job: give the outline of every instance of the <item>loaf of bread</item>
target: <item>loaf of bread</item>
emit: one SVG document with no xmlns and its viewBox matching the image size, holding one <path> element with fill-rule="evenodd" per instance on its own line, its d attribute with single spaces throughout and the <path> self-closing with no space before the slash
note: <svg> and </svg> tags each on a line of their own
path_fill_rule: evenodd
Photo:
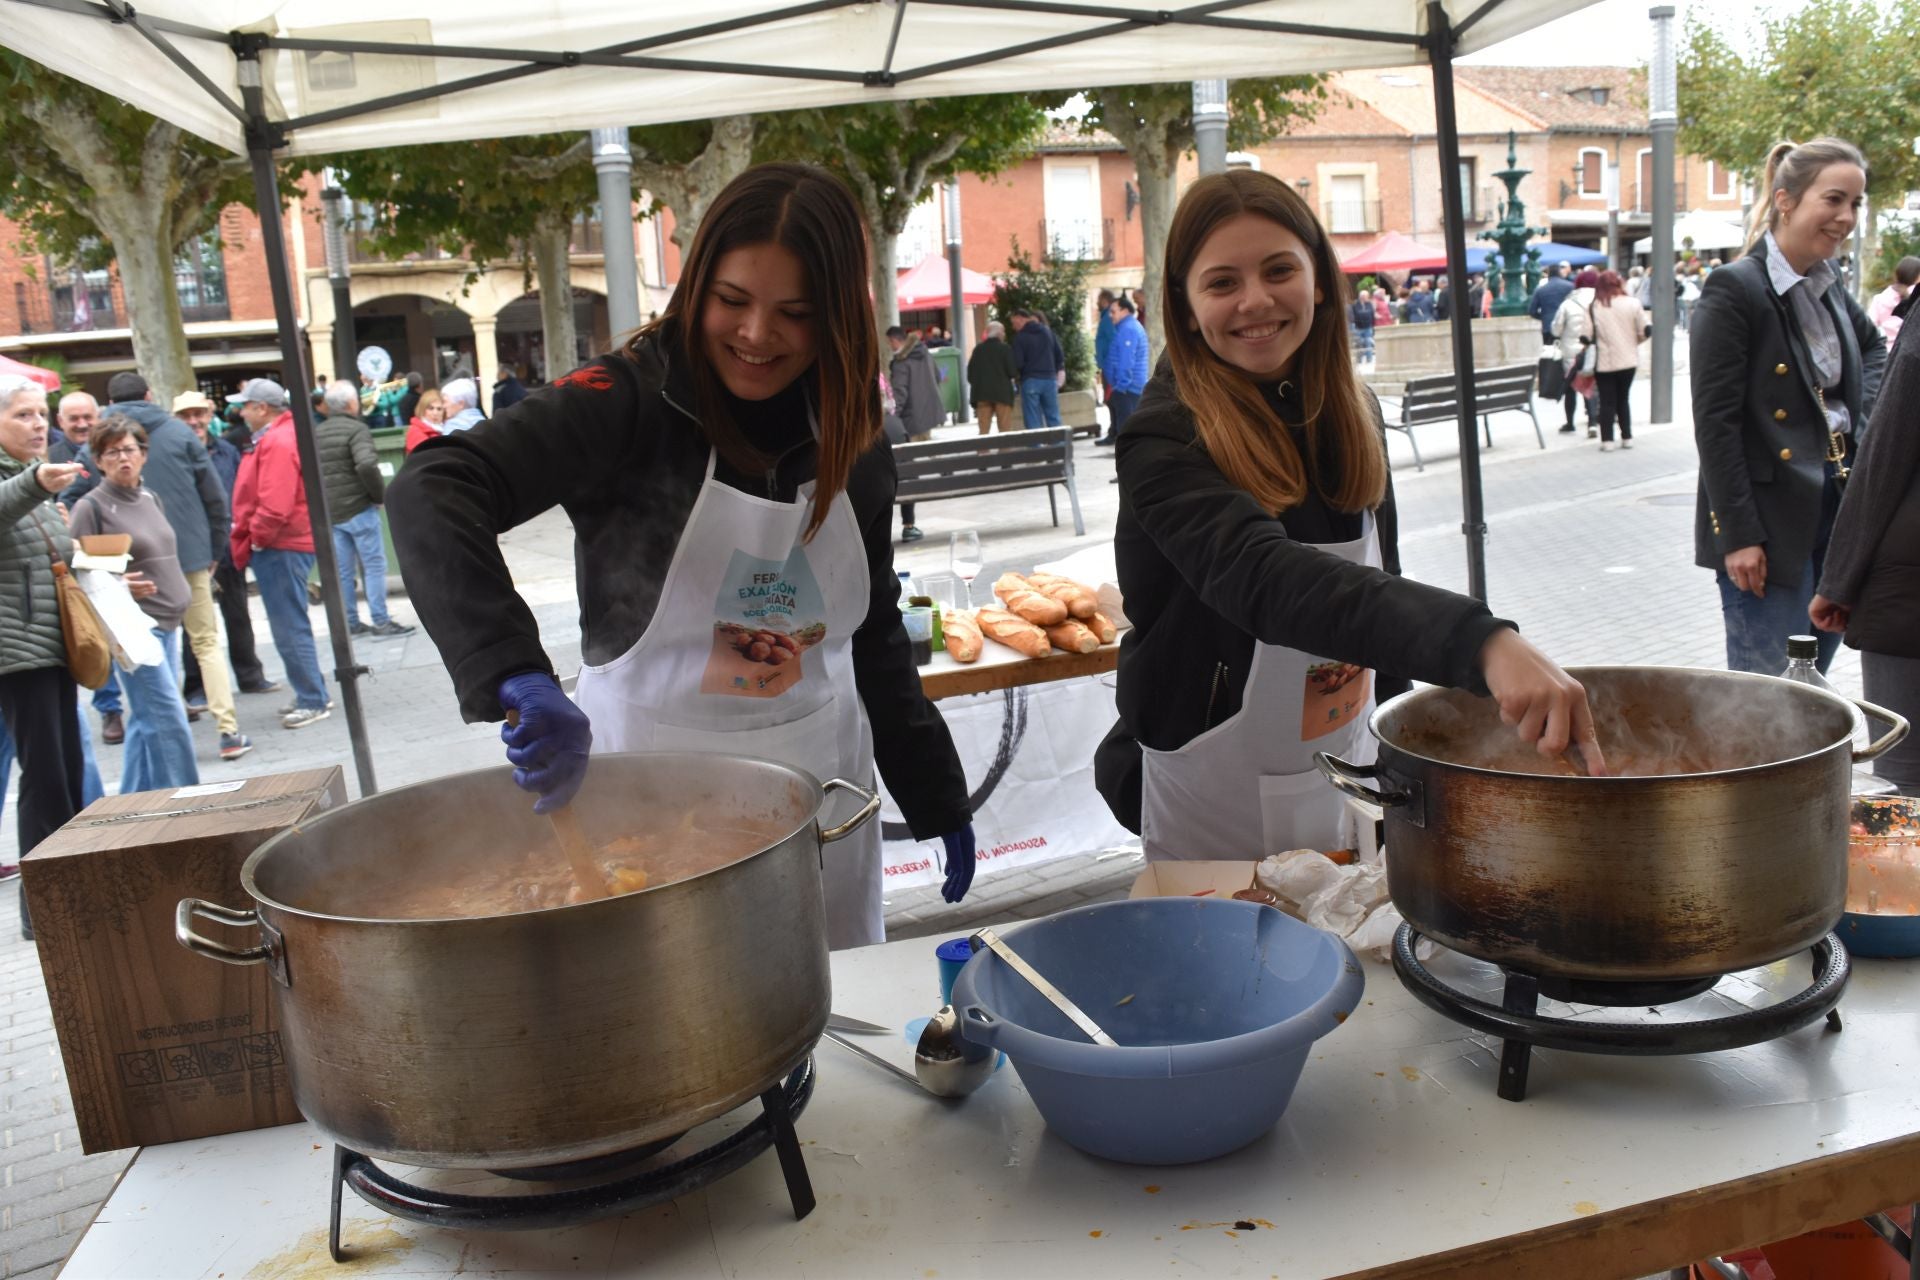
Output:
<svg viewBox="0 0 1920 1280">
<path fill-rule="evenodd" d="M 965 613 L 954 611 L 944 611 L 941 619 L 945 648 L 956 661 L 963 663 L 972 663 L 979 658 L 983 645 L 983 638 L 979 627 L 973 618 Z"/>
<path fill-rule="evenodd" d="M 1045 633 L 1052 645 L 1068 652 L 1081 653 L 1092 653 L 1101 646 L 1096 634 L 1079 621 L 1070 619 L 1064 622 L 1045 628 Z"/>
<path fill-rule="evenodd" d="M 1069 608 L 1063 603 L 1035 591 L 1020 574 L 1010 572 L 1002 575 L 994 584 L 994 591 L 1008 611 L 1027 621 L 1043 626 L 1053 625 L 1067 620 Z"/>
<path fill-rule="evenodd" d="M 1098 604 L 1094 591 L 1071 579 L 1051 574 L 1036 573 L 1027 576 L 1026 581 L 1030 588 L 1066 605 L 1071 616 L 1076 619 L 1084 620 L 1092 617 L 1097 610 Z"/>
<path fill-rule="evenodd" d="M 1093 632 L 1102 645 L 1113 643 L 1118 637 L 1118 630 L 1114 623 L 1103 613 L 1096 611 L 1092 616 L 1084 620 L 1084 625 Z"/>
<path fill-rule="evenodd" d="M 1048 656 L 1051 651 L 1051 644 L 1042 628 L 1012 613 L 1000 610 L 983 608 L 975 612 L 975 620 L 984 636 L 1012 648 L 1028 657 L 1039 658 Z"/>
</svg>

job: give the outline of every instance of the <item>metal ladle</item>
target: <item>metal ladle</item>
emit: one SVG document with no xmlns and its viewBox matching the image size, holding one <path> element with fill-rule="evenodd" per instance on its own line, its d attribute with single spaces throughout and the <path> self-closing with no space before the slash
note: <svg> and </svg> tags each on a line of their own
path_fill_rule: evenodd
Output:
<svg viewBox="0 0 1920 1280">
<path fill-rule="evenodd" d="M 1073 1022 L 1094 1043 L 1108 1047 L 1118 1047 L 1117 1042 L 1075 1003 L 990 929 L 980 929 L 970 940 L 975 949 L 988 948 L 1032 986 L 1058 1010 Z"/>
<path fill-rule="evenodd" d="M 989 1048 L 973 1044 L 960 1034 L 958 1014 L 947 1004 L 931 1018 L 916 1044 L 914 1069 L 912 1073 L 850 1041 L 836 1030 L 826 1029 L 825 1037 L 869 1062 L 943 1099 L 964 1097 L 974 1091 L 993 1073 L 995 1053 Z"/>
</svg>

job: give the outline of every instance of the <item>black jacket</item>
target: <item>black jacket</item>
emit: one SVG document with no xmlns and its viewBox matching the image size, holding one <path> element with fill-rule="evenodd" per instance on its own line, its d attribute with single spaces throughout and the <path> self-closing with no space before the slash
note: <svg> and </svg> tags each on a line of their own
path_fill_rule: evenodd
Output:
<svg viewBox="0 0 1920 1280">
<path fill-rule="evenodd" d="M 1276 519 L 1226 477 L 1200 446 L 1192 414 L 1179 399 L 1165 361 L 1118 441 L 1117 460 L 1122 495 L 1114 542 L 1119 582 L 1131 628 L 1122 639 L 1117 686 L 1120 721 L 1096 752 L 1096 785 L 1119 821 L 1138 832 L 1141 806 L 1141 746 L 1170 751 L 1238 712 L 1256 640 L 1361 664 L 1378 672 L 1380 698 L 1405 690 L 1409 678 L 1486 693 L 1476 659 L 1485 640 L 1504 623 L 1471 598 L 1398 577 L 1397 520 L 1391 487 L 1376 515 L 1384 572 L 1340 559 L 1310 544 L 1357 537 L 1360 517 L 1331 509 L 1314 492 L 1300 507 Z M 1271 400 L 1285 421 L 1298 422 L 1300 403 L 1292 398 Z M 1338 459 L 1322 456 L 1323 474 L 1338 469 Z"/>
<path fill-rule="evenodd" d="M 1828 429 L 1815 386 L 1811 354 L 1788 300 L 1775 294 L 1768 276 L 1764 239 L 1740 259 L 1709 274 L 1689 326 L 1692 416 L 1700 462 L 1695 538 L 1696 564 L 1720 570 L 1728 553 L 1749 546 L 1765 546 L 1768 583 L 1796 589 L 1810 561 L 1819 526 L 1827 474 Z M 1837 279 L 1822 298 L 1835 320 L 1843 358 L 1841 393 L 1857 437 L 1874 408 L 1885 358 L 1884 341 L 1868 316 Z"/>
<path fill-rule="evenodd" d="M 670 366 L 658 339 L 632 359 L 615 353 L 588 363 L 469 430 L 435 438 L 417 448 L 388 490 L 388 512 L 401 562 L 434 568 L 409 579 L 412 601 L 452 675 L 463 714 L 470 721 L 502 719 L 496 688 L 505 676 L 526 670 L 553 671 L 531 613 L 516 593 L 497 536 L 560 504 L 576 530 L 576 568 L 584 662 L 602 664 L 631 649 L 651 619 L 669 566 L 703 480 L 711 448 L 690 409 L 697 400 L 684 368 Z M 871 724 L 880 772 L 918 840 L 958 830 L 970 820 L 965 779 L 944 720 L 924 695 L 900 615 L 890 535 L 896 475 L 890 447 L 880 440 L 855 463 L 847 493 L 866 546 L 871 594 L 869 614 L 852 639 L 856 686 Z M 737 490 L 786 502 L 815 474 L 816 454 L 802 402 L 768 434 L 741 423 L 757 447 L 779 460 L 768 473 L 746 476 L 719 461 L 716 475 Z"/>
</svg>

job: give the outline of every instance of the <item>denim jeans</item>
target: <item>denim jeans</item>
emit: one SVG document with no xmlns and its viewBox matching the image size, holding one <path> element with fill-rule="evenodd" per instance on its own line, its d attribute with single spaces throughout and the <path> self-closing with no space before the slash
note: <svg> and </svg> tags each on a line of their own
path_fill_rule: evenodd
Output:
<svg viewBox="0 0 1920 1280">
<path fill-rule="evenodd" d="M 120 713 L 124 709 L 121 691 L 118 681 L 117 666 L 110 663 L 106 682 L 98 689 L 91 692 L 91 700 L 94 711 L 103 716 L 112 713 Z"/>
<path fill-rule="evenodd" d="M 1058 390 L 1054 378 L 1050 375 L 1044 378 L 1026 378 L 1021 380 L 1020 389 L 1025 427 L 1029 429 L 1044 425 L 1055 427 L 1062 425 L 1058 402 Z"/>
<path fill-rule="evenodd" d="M 1716 571 L 1725 628 L 1729 669 L 1778 676 L 1787 668 L 1786 639 L 1792 635 L 1814 635 L 1818 642 L 1817 669 L 1825 674 L 1841 642 L 1841 636 L 1814 629 L 1807 612 L 1819 580 L 1839 503 L 1838 487 L 1830 479 L 1825 487 L 1823 507 L 1811 557 L 1801 570 L 1799 586 L 1792 589 L 1770 581 L 1762 598 L 1736 588 L 1723 568 Z"/>
<path fill-rule="evenodd" d="M 327 706 L 326 684 L 317 660 L 306 585 L 315 561 L 315 553 L 292 550 L 261 549 L 254 552 L 251 565 L 267 615 L 272 638 L 295 696 L 295 707 L 317 710 Z"/>
<path fill-rule="evenodd" d="M 165 662 L 121 673 L 122 689 L 128 704 L 120 794 L 198 785 L 199 779 L 184 699 L 180 691 L 179 627 L 152 629 L 165 651 Z"/>
<path fill-rule="evenodd" d="M 341 587 L 344 611 L 350 623 L 358 620 L 355 586 L 355 564 L 360 566 L 365 579 L 367 599 L 373 625 L 380 626 L 389 621 L 386 585 L 386 562 L 382 538 L 381 512 L 376 508 L 371 507 L 349 520 L 333 525 L 332 534 Z"/>
<path fill-rule="evenodd" d="M 1108 405 L 1110 417 L 1109 435 L 1117 435 L 1139 405 L 1142 393 L 1114 391 L 1109 396 Z"/>
<path fill-rule="evenodd" d="M 1355 354 L 1360 360 L 1371 360 L 1374 356 L 1374 331 L 1372 327 L 1362 328 L 1350 325 L 1350 333 Z"/>
</svg>

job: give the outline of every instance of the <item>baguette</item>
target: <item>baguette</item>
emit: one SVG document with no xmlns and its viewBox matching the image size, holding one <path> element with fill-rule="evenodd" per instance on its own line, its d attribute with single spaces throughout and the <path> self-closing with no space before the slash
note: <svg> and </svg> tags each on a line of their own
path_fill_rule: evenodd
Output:
<svg viewBox="0 0 1920 1280">
<path fill-rule="evenodd" d="M 1066 605 L 1071 616 L 1083 621 L 1092 617 L 1097 610 L 1098 604 L 1095 593 L 1080 583 L 1058 575 L 1037 573 L 1027 577 L 1027 583 L 1033 589 Z"/>
<path fill-rule="evenodd" d="M 979 659 L 983 646 L 983 637 L 979 627 L 973 618 L 963 613 L 949 611 L 942 614 L 942 626 L 945 648 L 955 660 L 962 663 L 971 663 Z"/>
<path fill-rule="evenodd" d="M 1118 630 L 1114 623 L 1103 613 L 1097 611 L 1089 618 L 1084 620 L 1084 625 L 1094 633 L 1102 645 L 1111 644 L 1118 638 Z"/>
<path fill-rule="evenodd" d="M 1051 645 L 1046 634 L 1040 627 L 1012 613 L 1000 610 L 983 608 L 975 612 L 975 620 L 984 636 L 1012 648 L 1028 657 L 1043 658 L 1051 653 Z"/>
<path fill-rule="evenodd" d="M 1042 594 L 1030 587 L 1021 575 L 1014 573 L 1005 573 L 994 583 L 994 590 L 1008 611 L 1029 622 L 1044 626 L 1052 625 L 1065 621 L 1068 615 L 1068 607 L 1063 603 Z"/>
<path fill-rule="evenodd" d="M 1068 652 L 1081 653 L 1092 653 L 1101 646 L 1096 634 L 1081 622 L 1070 620 L 1045 628 L 1045 633 L 1052 645 Z"/>
</svg>

